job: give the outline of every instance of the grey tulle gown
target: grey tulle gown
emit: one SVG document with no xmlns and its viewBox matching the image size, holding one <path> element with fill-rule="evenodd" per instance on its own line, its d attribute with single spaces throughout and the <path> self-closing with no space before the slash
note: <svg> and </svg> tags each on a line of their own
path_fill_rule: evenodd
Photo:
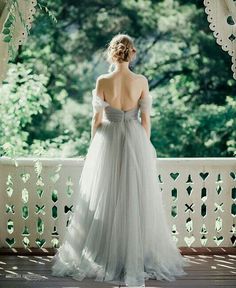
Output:
<svg viewBox="0 0 236 288">
<path fill-rule="evenodd" d="M 146 279 L 156 279 L 175 280 L 175 276 L 185 275 L 184 266 L 188 266 L 187 260 L 181 255 L 171 235 L 171 231 L 165 218 L 165 211 L 162 205 L 162 195 L 157 178 L 156 163 L 156 152 L 141 123 L 139 111 L 151 110 L 152 104 L 152 95 L 139 100 L 136 107 L 127 111 L 124 111 L 111 107 L 109 103 L 99 98 L 93 88 L 92 93 L 92 104 L 95 111 L 103 110 L 103 120 L 90 144 L 79 182 L 79 192 L 74 205 L 75 209 L 70 223 L 67 228 L 61 245 L 53 258 L 52 275 L 57 276 L 70 276 L 78 281 L 87 278 L 92 278 L 96 281 L 105 281 L 117 285 L 126 285 L 130 287 L 138 287 L 144 285 Z"/>
</svg>

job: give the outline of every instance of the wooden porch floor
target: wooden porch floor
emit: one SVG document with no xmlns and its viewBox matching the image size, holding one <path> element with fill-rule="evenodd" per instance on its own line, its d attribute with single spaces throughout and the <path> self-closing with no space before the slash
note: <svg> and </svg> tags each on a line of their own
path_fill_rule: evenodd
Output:
<svg viewBox="0 0 236 288">
<path fill-rule="evenodd" d="M 55 277 L 50 275 L 51 261 L 52 256 L 6 255 L 0 255 L 0 288 L 23 288 L 28 287 L 47 288 L 70 288 L 74 287 L 79 288 L 118 288 L 119 286 L 110 285 L 104 282 L 96 282 L 92 279 L 86 279 L 80 282 L 74 280 L 69 277 Z M 176 287 L 180 288 L 187 287 L 195 288 L 200 287 L 220 287 L 224 288 L 231 287 L 236 287 L 236 254 L 208 255 L 200 254 L 198 255 L 185 255 L 184 257 L 189 258 L 192 264 L 190 267 L 186 267 L 185 271 L 189 274 L 183 277 L 178 277 L 176 281 L 172 282 L 152 280 L 146 280 L 146 287 L 152 288 L 157 287 Z"/>
</svg>

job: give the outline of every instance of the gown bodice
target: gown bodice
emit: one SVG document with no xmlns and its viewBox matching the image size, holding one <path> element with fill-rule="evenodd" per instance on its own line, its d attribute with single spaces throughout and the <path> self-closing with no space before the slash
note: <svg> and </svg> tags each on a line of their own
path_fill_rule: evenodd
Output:
<svg viewBox="0 0 236 288">
<path fill-rule="evenodd" d="M 109 103 L 99 97 L 96 93 L 95 89 L 93 89 L 92 92 L 93 97 L 92 100 L 92 104 L 94 111 L 98 112 L 104 109 L 104 119 L 113 122 L 117 122 L 133 120 L 137 120 L 138 118 L 138 114 L 139 110 L 142 112 L 151 112 L 152 100 L 152 98 L 150 94 L 144 98 L 140 98 L 138 101 L 137 106 L 133 108 L 126 111 L 112 107 Z"/>
</svg>

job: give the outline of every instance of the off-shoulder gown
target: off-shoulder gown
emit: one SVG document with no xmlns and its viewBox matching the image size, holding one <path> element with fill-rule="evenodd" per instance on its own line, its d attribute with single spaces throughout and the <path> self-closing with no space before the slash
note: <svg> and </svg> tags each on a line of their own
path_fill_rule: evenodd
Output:
<svg viewBox="0 0 236 288">
<path fill-rule="evenodd" d="M 146 110 L 151 111 L 152 103 L 151 95 L 139 99 L 136 107 L 127 111 L 114 108 L 107 102 L 99 97 L 94 89 L 92 89 L 92 105 L 95 112 L 104 109 L 102 122 L 90 143 L 79 182 L 79 192 L 74 207 L 74 213 L 65 233 L 64 238 L 53 259 L 52 276 L 70 276 L 79 281 L 85 278 L 92 278 L 96 281 L 103 281 L 118 285 L 126 285 L 130 287 L 137 287 L 145 285 L 145 280 L 149 279 L 166 280 L 175 280 L 175 276 L 185 275 L 184 266 L 188 266 L 187 260 L 181 255 L 173 239 L 165 217 L 165 212 L 162 202 L 162 193 L 157 179 L 156 160 L 157 154 L 140 121 L 140 112 Z"/>
</svg>

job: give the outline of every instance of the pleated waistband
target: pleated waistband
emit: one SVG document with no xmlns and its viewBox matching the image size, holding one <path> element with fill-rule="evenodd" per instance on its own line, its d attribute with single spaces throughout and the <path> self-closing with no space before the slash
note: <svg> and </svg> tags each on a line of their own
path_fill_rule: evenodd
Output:
<svg viewBox="0 0 236 288">
<path fill-rule="evenodd" d="M 104 119 L 109 121 L 112 122 L 118 122 L 134 120 L 138 120 L 138 108 L 135 108 L 127 111 L 123 111 L 118 109 L 113 108 L 109 106 L 105 108 L 104 113 Z"/>
</svg>

